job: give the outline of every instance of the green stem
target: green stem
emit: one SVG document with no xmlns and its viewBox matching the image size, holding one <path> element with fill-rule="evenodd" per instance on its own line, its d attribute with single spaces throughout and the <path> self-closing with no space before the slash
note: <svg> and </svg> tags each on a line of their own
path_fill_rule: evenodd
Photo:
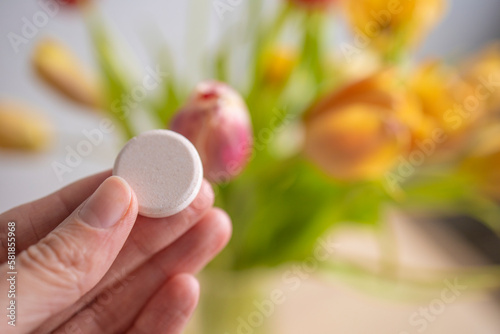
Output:
<svg viewBox="0 0 500 334">
<path fill-rule="evenodd" d="M 131 125 L 129 121 L 128 117 L 115 116 L 114 118 L 119 124 L 123 132 L 125 139 L 125 141 L 127 141 L 135 136 L 136 134 Z"/>
<path fill-rule="evenodd" d="M 408 42 L 407 37 L 409 34 L 409 27 L 403 26 L 399 30 L 395 32 L 394 36 L 392 36 L 390 44 L 386 51 L 382 56 L 382 59 L 385 64 L 391 66 L 399 66 L 404 60 L 406 53 L 406 49 Z"/>
<path fill-rule="evenodd" d="M 130 117 L 123 108 L 120 101 L 129 91 L 129 86 L 126 73 L 118 65 L 120 62 L 115 55 L 116 53 L 112 48 L 111 38 L 109 36 L 103 19 L 96 13 L 86 17 L 93 43 L 96 49 L 97 58 L 103 77 L 104 86 L 107 96 L 107 105 L 103 107 L 108 113 L 120 126 L 127 140 L 135 136 L 135 132 L 131 123 Z"/>
<path fill-rule="evenodd" d="M 292 9 L 290 5 L 283 5 L 280 9 L 277 15 L 270 25 L 257 32 L 257 38 L 254 47 L 253 58 L 254 62 L 253 67 L 253 82 L 252 84 L 246 100 L 254 107 L 251 111 L 255 130 L 259 130 L 267 124 L 267 119 L 270 113 L 267 107 L 263 107 L 261 102 L 267 98 L 261 94 L 266 90 L 262 87 L 263 81 L 263 68 L 267 49 L 278 39 L 289 17 Z"/>
<path fill-rule="evenodd" d="M 304 21 L 305 30 L 304 31 L 302 60 L 312 71 L 316 84 L 320 84 L 323 80 L 324 74 L 322 61 L 323 49 L 323 37 L 324 15 L 321 13 L 312 12 L 307 14 Z"/>
<path fill-rule="evenodd" d="M 267 48 L 274 43 L 275 43 L 282 31 L 293 8 L 289 5 L 283 5 L 280 9 L 276 17 L 269 26 L 261 28 L 261 30 L 257 32 L 257 39 L 255 47 L 254 52 L 253 58 L 255 62 L 254 65 L 254 84 L 253 88 L 258 90 L 262 76 L 262 70 L 264 59 L 264 53 Z"/>
</svg>

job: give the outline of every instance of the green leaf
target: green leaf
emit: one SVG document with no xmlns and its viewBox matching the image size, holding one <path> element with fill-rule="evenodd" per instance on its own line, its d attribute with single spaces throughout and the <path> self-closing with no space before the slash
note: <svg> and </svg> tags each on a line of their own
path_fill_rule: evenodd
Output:
<svg viewBox="0 0 500 334">
<path fill-rule="evenodd" d="M 269 171 L 265 174 L 256 176 L 252 190 L 253 210 L 246 210 L 251 216 L 234 216 L 238 224 L 243 224 L 243 228 L 235 225 L 235 234 L 243 234 L 237 237 L 237 255 L 234 260 L 236 268 L 241 269 L 261 265 L 274 265 L 288 261 L 296 261 L 306 258 L 313 251 L 317 241 L 326 231 L 336 224 L 350 220 L 358 224 L 375 224 L 379 221 L 380 209 L 388 198 L 377 184 L 364 184 L 354 185 L 337 183 L 316 172 L 306 161 L 298 160 L 293 164 L 288 165 L 283 170 Z M 231 213 L 237 213 L 242 207 L 235 208 L 230 205 L 226 208 Z M 240 198 L 233 191 L 234 198 Z M 251 189 L 245 188 L 247 192 Z"/>
<path fill-rule="evenodd" d="M 160 100 L 155 102 L 151 103 L 151 108 L 158 119 L 161 127 L 166 127 L 175 113 L 181 106 L 181 100 L 178 88 L 180 84 L 176 79 L 176 75 L 174 69 L 173 59 L 167 46 L 163 46 L 161 50 L 158 62 L 161 68 L 165 69 L 169 74 L 162 83 L 161 91 L 162 91 Z"/>
<path fill-rule="evenodd" d="M 255 40 L 251 56 L 253 62 L 252 67 L 253 71 L 252 76 L 252 82 L 248 93 L 245 98 L 249 107 L 255 132 L 258 134 L 260 130 L 268 127 L 272 115 L 270 111 L 277 107 L 281 91 L 276 91 L 266 87 L 263 81 L 264 73 L 264 66 L 266 51 L 274 44 L 280 36 L 292 12 L 292 7 L 288 4 L 282 4 L 276 15 L 269 24 L 263 24 L 256 34 Z"/>
<path fill-rule="evenodd" d="M 116 56 L 116 52 L 112 46 L 111 39 L 108 35 L 108 32 L 101 18 L 96 14 L 90 18 L 89 25 L 93 43 L 96 51 L 97 60 L 101 70 L 107 98 L 107 102 L 106 110 L 110 116 L 114 118 L 121 127 L 127 140 L 135 136 L 135 132 L 131 124 L 128 110 L 122 101 L 123 97 L 128 95 L 130 91 L 130 86 L 127 73 L 125 69 L 119 66 L 122 62 Z"/>
<path fill-rule="evenodd" d="M 315 11 L 313 12 L 308 12 L 304 19 L 304 30 L 302 52 L 302 65 L 309 70 L 312 79 L 311 82 L 317 89 L 317 95 L 321 94 L 321 87 L 325 79 L 325 73 L 323 57 L 325 55 L 323 42 L 325 27 L 325 20 L 324 13 Z"/>
</svg>

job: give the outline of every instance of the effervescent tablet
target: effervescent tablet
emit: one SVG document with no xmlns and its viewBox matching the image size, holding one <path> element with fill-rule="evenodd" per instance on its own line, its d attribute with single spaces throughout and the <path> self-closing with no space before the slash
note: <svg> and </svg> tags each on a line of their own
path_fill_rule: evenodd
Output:
<svg viewBox="0 0 500 334">
<path fill-rule="evenodd" d="M 178 133 L 168 130 L 151 130 L 131 139 L 120 152 L 115 162 L 113 174 L 121 177 L 127 181 L 136 194 L 139 206 L 139 214 L 148 217 L 157 218 L 171 216 L 183 210 L 193 201 L 200 189 L 203 177 L 203 170 L 201 160 L 197 151 L 190 141 Z"/>
</svg>

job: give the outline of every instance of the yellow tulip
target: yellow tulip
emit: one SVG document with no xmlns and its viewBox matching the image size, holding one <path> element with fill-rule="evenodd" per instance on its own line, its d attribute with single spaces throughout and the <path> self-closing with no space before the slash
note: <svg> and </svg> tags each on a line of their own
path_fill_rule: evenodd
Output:
<svg viewBox="0 0 500 334">
<path fill-rule="evenodd" d="M 62 44 L 52 39 L 44 39 L 36 48 L 33 57 L 33 65 L 39 76 L 48 84 L 68 98 L 87 107 L 97 108 L 102 105 L 102 96 L 98 81 L 86 70 L 74 54 Z"/>
<path fill-rule="evenodd" d="M 500 111 L 500 42 L 487 47 L 465 64 L 464 69 L 464 76 L 469 83 L 474 86 L 478 93 L 486 102 L 489 108 L 496 111 Z"/>
<path fill-rule="evenodd" d="M 400 156 L 408 151 L 410 143 L 409 129 L 404 125 L 405 119 L 410 119 L 411 115 L 418 112 L 405 97 L 403 88 L 392 71 L 377 73 L 363 80 L 353 83 L 326 97 L 314 105 L 306 114 L 304 119 L 306 132 L 305 147 L 305 153 L 321 168 L 330 175 L 338 179 L 349 180 L 363 180 L 380 178 L 393 167 Z"/>
<path fill-rule="evenodd" d="M 412 126 L 414 142 L 431 138 L 433 133 L 437 130 L 441 131 L 447 139 L 439 145 L 442 152 L 441 157 L 446 158 L 445 150 L 451 153 L 461 145 L 473 128 L 485 114 L 485 103 L 478 97 L 475 89 L 459 75 L 455 69 L 445 66 L 438 62 L 431 61 L 421 65 L 412 76 L 409 83 L 409 88 L 415 95 L 421 107 L 423 114 L 423 119 Z"/>
<path fill-rule="evenodd" d="M 265 52 L 263 64 L 264 82 L 277 86 L 281 86 L 282 84 L 286 83 L 298 61 L 298 54 L 294 48 L 282 46 L 277 46 Z"/>
<path fill-rule="evenodd" d="M 38 113 L 32 111 L 31 108 L 18 103 L 3 100 L 0 104 L 0 147 L 3 148 L 36 151 L 45 150 L 50 144 L 53 137 L 53 131 L 50 123 Z"/>
<path fill-rule="evenodd" d="M 354 46 L 356 49 L 372 47 L 385 54 L 390 50 L 396 48 L 403 48 L 413 46 L 421 40 L 439 20 L 443 14 L 446 6 L 446 0 L 348 0 L 344 2 L 346 8 L 348 17 L 354 33 Z"/>
</svg>

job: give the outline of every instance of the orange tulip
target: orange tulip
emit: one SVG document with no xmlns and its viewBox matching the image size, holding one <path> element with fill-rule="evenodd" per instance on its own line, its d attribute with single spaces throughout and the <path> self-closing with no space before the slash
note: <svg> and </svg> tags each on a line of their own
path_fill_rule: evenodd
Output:
<svg viewBox="0 0 500 334">
<path fill-rule="evenodd" d="M 402 93 L 405 89 L 400 85 L 393 71 L 383 71 L 375 74 L 365 79 L 349 85 L 327 96 L 314 105 L 306 114 L 304 119 L 306 132 L 305 147 L 305 154 L 331 176 L 339 179 L 350 180 L 363 180 L 380 178 L 393 167 L 400 155 L 408 151 L 410 142 L 409 130 L 405 125 L 406 121 L 413 118 L 418 111 Z"/>
<path fill-rule="evenodd" d="M 465 79 L 477 89 L 477 93 L 487 104 L 488 108 L 493 110 L 500 111 L 500 42 L 487 47 L 466 63 L 464 67 Z"/>
<path fill-rule="evenodd" d="M 461 145 L 478 122 L 485 114 L 485 104 L 477 95 L 477 91 L 457 73 L 457 71 L 438 62 L 427 62 L 420 66 L 410 79 L 409 87 L 418 99 L 423 113 L 423 117 L 420 122 L 412 126 L 414 142 L 428 139 L 432 137 L 432 133 L 439 129 L 447 139 L 440 146 L 440 154 L 435 156 L 447 159 L 448 153 L 453 154 Z"/>
</svg>

